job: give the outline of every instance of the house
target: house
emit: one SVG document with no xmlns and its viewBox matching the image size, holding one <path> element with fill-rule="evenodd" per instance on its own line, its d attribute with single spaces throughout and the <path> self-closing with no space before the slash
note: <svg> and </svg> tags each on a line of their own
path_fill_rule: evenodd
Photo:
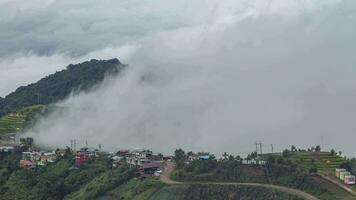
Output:
<svg viewBox="0 0 356 200">
<path fill-rule="evenodd" d="M 90 157 L 98 157 L 99 150 L 97 148 L 91 147 L 84 147 L 79 150 L 82 152 L 86 152 L 89 156 Z"/>
<path fill-rule="evenodd" d="M 348 185 L 354 185 L 355 183 L 355 176 L 353 175 L 346 175 L 344 178 L 344 183 Z"/>
<path fill-rule="evenodd" d="M 152 175 L 158 170 L 162 167 L 162 164 L 158 162 L 149 162 L 151 163 L 146 163 L 142 165 L 138 168 L 140 170 L 138 171 L 142 171 L 145 174 Z"/>
<path fill-rule="evenodd" d="M 124 164 L 126 162 L 123 160 L 114 160 L 112 163 L 112 167 L 115 168 L 119 167 L 119 166 Z"/>
<path fill-rule="evenodd" d="M 173 157 L 171 156 L 164 156 L 163 159 L 165 161 L 172 161 L 173 159 Z"/>
<path fill-rule="evenodd" d="M 337 168 L 335 170 L 335 175 L 338 179 L 340 176 L 340 172 L 346 172 L 346 169 L 342 169 L 341 167 L 341 169 Z"/>
<path fill-rule="evenodd" d="M 128 150 L 120 150 L 115 154 L 119 156 L 125 157 L 130 155 L 130 151 Z"/>
<path fill-rule="evenodd" d="M 120 160 L 124 160 L 124 157 L 120 156 L 113 156 L 111 159 L 114 161 Z"/>
<path fill-rule="evenodd" d="M 200 157 L 196 154 L 190 154 L 192 155 L 188 155 L 188 161 L 192 161 L 200 159 L 198 158 Z"/>
<path fill-rule="evenodd" d="M 21 115 L 20 114 L 15 112 L 12 112 L 8 114 L 8 116 L 13 117 L 20 117 Z"/>
<path fill-rule="evenodd" d="M 40 159 L 45 159 L 47 162 L 52 163 L 56 162 L 57 156 L 55 152 L 45 152 L 44 154 L 43 152 L 43 157 Z"/>
<path fill-rule="evenodd" d="M 147 158 L 151 156 L 152 154 L 153 153 L 149 150 L 142 150 L 138 148 L 136 148 L 131 152 L 131 156 L 133 156 L 140 159 Z"/>
<path fill-rule="evenodd" d="M 20 160 L 20 167 L 27 169 L 33 170 L 36 169 L 36 163 L 34 161 L 28 160 Z"/>
<path fill-rule="evenodd" d="M 151 162 L 150 160 L 146 158 L 134 157 L 128 157 L 127 159 L 126 157 L 126 162 L 132 166 L 136 167 L 141 166 L 144 164 Z"/>
<path fill-rule="evenodd" d="M 36 162 L 36 165 L 40 166 L 44 166 L 47 165 L 47 161 L 43 159 L 39 160 Z"/>
<path fill-rule="evenodd" d="M 89 155 L 86 151 L 77 151 L 75 158 L 75 166 L 78 167 L 82 166 L 88 159 L 89 161 L 90 156 Z"/>
<path fill-rule="evenodd" d="M 111 156 L 112 163 L 112 167 L 115 168 L 116 168 L 121 165 L 125 163 L 125 157 L 119 156 L 113 156 L 112 158 Z"/>
<path fill-rule="evenodd" d="M 22 160 L 33 160 L 33 153 L 28 151 L 26 152 L 22 152 Z"/>
<path fill-rule="evenodd" d="M 9 152 L 14 152 L 15 151 L 15 147 L 13 146 L 0 146 L 0 152 L 11 153 Z"/>
<path fill-rule="evenodd" d="M 147 154 L 146 157 L 151 160 L 156 160 L 157 161 L 161 160 L 162 157 L 158 154 L 157 154 L 149 153 L 151 154 Z"/>
<path fill-rule="evenodd" d="M 201 155 L 200 157 L 199 155 L 199 160 L 209 160 L 210 158 L 210 156 L 208 155 Z"/>
</svg>

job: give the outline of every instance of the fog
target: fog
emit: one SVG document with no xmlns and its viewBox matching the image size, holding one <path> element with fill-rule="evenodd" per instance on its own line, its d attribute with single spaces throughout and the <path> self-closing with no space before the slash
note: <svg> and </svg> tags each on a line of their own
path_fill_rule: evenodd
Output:
<svg viewBox="0 0 356 200">
<path fill-rule="evenodd" d="M 94 92 L 71 97 L 57 104 L 69 108 L 68 110 L 55 112 L 37 124 L 35 128 L 26 134 L 33 137 L 40 144 L 53 147 L 62 147 L 70 145 L 70 139 L 76 139 L 79 146 L 87 142 L 93 146 L 102 145 L 105 150 L 139 147 L 170 153 L 179 147 L 197 151 L 210 151 L 218 154 L 224 151 L 243 154 L 254 149 L 253 142 L 264 142 L 264 151 L 270 152 L 269 144 L 274 144 L 275 152 L 293 144 L 299 147 L 307 147 L 323 143 L 325 149 L 335 148 L 353 157 L 356 125 L 356 78 L 355 58 L 356 30 L 356 3 L 352 1 L 273 1 L 257 1 L 153 1 L 104 1 L 100 5 L 93 1 L 54 1 L 36 6 L 22 4 L 15 6 L 16 1 L 3 1 L 1 8 L 0 33 L 0 39 L 4 45 L 0 46 L 1 93 L 5 94 L 26 82 L 34 81 L 67 65 L 93 58 L 118 58 L 129 67 L 116 78 L 109 78 Z M 15 80 L 17 71 L 28 72 L 28 76 Z M 8 78 L 3 72 L 6 68 L 14 76 Z"/>
</svg>

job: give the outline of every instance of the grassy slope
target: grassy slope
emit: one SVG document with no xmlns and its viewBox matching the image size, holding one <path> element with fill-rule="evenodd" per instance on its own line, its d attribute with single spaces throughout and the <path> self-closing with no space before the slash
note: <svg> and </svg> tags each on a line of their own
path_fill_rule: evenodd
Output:
<svg viewBox="0 0 356 200">
<path fill-rule="evenodd" d="M 11 133 L 16 133 L 20 131 L 24 128 L 25 123 L 32 117 L 33 117 L 35 113 L 39 112 L 44 106 L 42 105 L 34 105 L 36 106 L 32 106 L 21 109 L 16 112 L 17 115 L 13 116 L 9 114 L 2 117 L 0 117 L 0 136 L 5 135 Z"/>
<path fill-rule="evenodd" d="M 333 155 L 329 152 L 322 152 L 318 153 L 310 152 L 291 152 L 288 158 L 292 160 L 295 163 L 304 168 L 308 170 L 312 167 L 317 167 L 318 171 L 323 172 L 334 171 L 335 168 L 339 168 L 340 166 L 345 160 L 344 158 L 338 155 Z M 316 181 L 330 192 L 332 194 L 325 194 L 319 195 L 320 199 L 335 200 L 356 200 L 356 197 L 351 196 L 351 195 L 333 184 L 318 177 L 314 177 L 315 182 Z M 282 156 L 282 153 L 275 153 L 274 156 L 277 157 Z"/>
<path fill-rule="evenodd" d="M 320 171 L 332 171 L 336 168 L 340 167 L 340 163 L 341 165 L 345 160 L 344 158 L 338 155 L 333 155 L 332 156 L 330 152 L 322 152 L 318 153 L 312 152 L 291 152 L 288 158 L 300 166 L 301 166 L 308 170 L 309 169 L 314 166 L 315 167 Z M 276 157 L 282 156 L 282 154 L 280 153 L 274 153 L 273 156 Z"/>
<path fill-rule="evenodd" d="M 239 200 L 278 200 L 301 200 L 301 198 L 271 189 L 267 188 L 259 187 L 224 185 L 202 185 L 198 184 L 190 185 L 191 184 L 183 185 L 165 185 L 155 178 L 151 178 L 141 181 L 134 178 L 125 184 L 118 187 L 105 196 L 96 199 L 99 200 L 115 199 L 136 200 L 183 200 L 187 199 L 191 200 L 198 199 L 207 199 L 226 200 L 230 199 Z"/>
<path fill-rule="evenodd" d="M 320 198 L 323 199 L 327 199 L 344 200 L 356 200 L 356 197 L 353 197 L 348 193 L 344 190 L 325 180 L 321 178 L 317 177 L 314 178 L 314 179 L 325 188 L 333 194 L 333 196 L 327 195 L 320 195 Z"/>
<path fill-rule="evenodd" d="M 117 187 L 110 192 L 109 191 L 109 196 L 115 197 L 117 199 L 124 198 L 122 199 L 143 200 L 147 200 L 151 198 L 153 194 L 154 194 L 161 189 L 164 185 L 158 178 L 150 178 L 143 180 L 133 179 L 126 183 Z"/>
<path fill-rule="evenodd" d="M 163 200 L 167 199 L 174 200 L 184 200 L 182 199 L 197 200 L 201 199 L 210 200 L 253 200 L 301 200 L 301 198 L 271 189 L 260 187 L 241 186 L 227 185 L 203 185 L 196 184 L 192 185 L 174 185 L 165 187 L 156 193 L 152 196 L 151 200 Z"/>
</svg>

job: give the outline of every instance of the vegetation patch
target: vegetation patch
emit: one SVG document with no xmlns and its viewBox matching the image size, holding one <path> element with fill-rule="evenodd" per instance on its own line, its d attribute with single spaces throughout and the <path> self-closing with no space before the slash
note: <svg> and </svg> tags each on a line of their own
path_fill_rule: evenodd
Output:
<svg viewBox="0 0 356 200">
<path fill-rule="evenodd" d="M 195 184 L 190 185 L 179 185 L 169 186 L 165 187 L 157 193 L 150 199 L 155 200 L 163 200 L 167 199 L 178 200 L 202 200 L 200 199 L 209 200 L 302 200 L 303 198 L 298 197 L 294 195 L 287 194 L 273 189 L 261 187 L 242 186 L 234 185 L 221 185 Z"/>
<path fill-rule="evenodd" d="M 36 116 L 39 113 L 44 109 L 44 105 L 36 105 L 32 106 L 29 106 L 8 114 L 4 116 L 0 117 L 0 137 L 11 133 L 17 133 L 24 129 L 24 128 L 29 127 L 33 124 Z"/>
</svg>

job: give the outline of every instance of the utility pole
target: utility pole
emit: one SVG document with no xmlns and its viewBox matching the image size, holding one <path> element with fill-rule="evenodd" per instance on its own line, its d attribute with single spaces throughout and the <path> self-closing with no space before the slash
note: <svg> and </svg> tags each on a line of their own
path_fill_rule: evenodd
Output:
<svg viewBox="0 0 356 200">
<path fill-rule="evenodd" d="M 262 152 L 262 147 L 263 143 L 261 142 L 259 142 L 260 150 L 260 155 L 262 155 L 263 151 Z"/>
<path fill-rule="evenodd" d="M 76 139 L 74 139 L 74 151 L 76 151 Z"/>
<path fill-rule="evenodd" d="M 86 139 L 86 147 L 88 147 L 88 141 Z"/>
<path fill-rule="evenodd" d="M 321 149 L 324 149 L 324 136 L 321 136 Z"/>
<path fill-rule="evenodd" d="M 258 143 L 256 141 L 254 144 L 256 148 L 255 152 L 258 153 Z"/>
<path fill-rule="evenodd" d="M 274 153 L 273 148 L 273 144 L 271 144 L 271 153 L 273 154 Z"/>
</svg>

